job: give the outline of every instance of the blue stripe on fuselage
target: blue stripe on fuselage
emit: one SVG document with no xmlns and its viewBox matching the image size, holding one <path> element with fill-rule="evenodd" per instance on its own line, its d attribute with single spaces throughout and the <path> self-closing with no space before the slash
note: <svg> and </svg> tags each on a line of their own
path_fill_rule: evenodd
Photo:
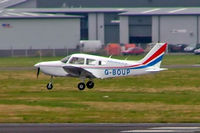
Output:
<svg viewBox="0 0 200 133">
<path fill-rule="evenodd" d="M 152 66 L 156 64 L 161 61 L 164 55 L 165 54 L 162 55 L 153 61 L 148 64 L 136 67 L 127 67 L 129 66 L 125 67 L 127 66 L 123 67 L 115 67 L 117 68 L 110 67 L 112 68 L 108 67 L 98 68 L 94 67 L 90 68 L 92 67 L 88 68 L 89 69 L 140 69 Z M 82 67 L 85 69 L 87 69 L 87 68 Z"/>
<path fill-rule="evenodd" d="M 156 64 L 162 60 L 163 56 L 164 55 L 161 56 L 155 60 L 150 63 L 149 64 L 137 67 L 129 68 L 132 69 L 140 69 L 152 66 Z"/>
</svg>

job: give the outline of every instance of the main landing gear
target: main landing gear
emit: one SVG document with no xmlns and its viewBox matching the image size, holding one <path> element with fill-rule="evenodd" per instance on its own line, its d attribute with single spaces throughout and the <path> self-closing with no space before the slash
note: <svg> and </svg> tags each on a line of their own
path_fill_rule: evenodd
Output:
<svg viewBox="0 0 200 133">
<path fill-rule="evenodd" d="M 85 88 L 86 85 L 87 87 L 88 89 L 92 89 L 94 86 L 94 82 L 90 80 L 90 81 L 87 82 L 85 86 L 85 83 L 84 82 L 80 82 L 78 85 L 78 89 L 80 90 L 84 90 Z"/>
<path fill-rule="evenodd" d="M 85 85 L 84 79 L 81 80 L 83 81 L 79 83 L 77 87 L 78 87 L 79 90 L 84 90 L 87 85 L 88 90 L 89 89 L 95 88 L 94 87 L 94 82 L 91 80 L 89 80 Z M 51 76 L 51 78 L 49 82 L 46 86 L 48 90 L 52 90 L 53 88 L 53 76 Z"/>
</svg>

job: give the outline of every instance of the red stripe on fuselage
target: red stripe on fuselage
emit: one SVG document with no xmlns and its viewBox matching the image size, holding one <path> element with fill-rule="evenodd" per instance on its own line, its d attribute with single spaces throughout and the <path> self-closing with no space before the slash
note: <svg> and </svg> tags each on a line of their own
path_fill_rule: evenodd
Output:
<svg viewBox="0 0 200 133">
<path fill-rule="evenodd" d="M 167 46 L 167 43 L 165 43 L 161 48 L 150 57 L 148 59 L 141 64 L 146 64 L 150 62 L 150 61 L 154 59 L 165 51 Z"/>
<path fill-rule="evenodd" d="M 145 65 L 156 58 L 160 55 L 166 50 L 167 44 L 166 42 L 161 48 L 157 50 L 154 54 L 141 64 L 132 65 L 128 66 L 124 66 L 112 67 L 101 67 L 103 66 L 97 67 L 85 66 L 82 68 L 102 68 L 106 69 L 119 68 L 125 68 L 136 67 L 140 66 Z"/>
</svg>

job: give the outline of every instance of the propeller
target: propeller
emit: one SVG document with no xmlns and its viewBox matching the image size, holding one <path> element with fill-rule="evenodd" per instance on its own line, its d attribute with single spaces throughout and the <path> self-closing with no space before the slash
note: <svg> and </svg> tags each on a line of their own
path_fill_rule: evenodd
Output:
<svg viewBox="0 0 200 133">
<path fill-rule="evenodd" d="M 40 67 L 38 67 L 37 70 L 37 79 L 39 77 L 40 69 Z"/>
</svg>

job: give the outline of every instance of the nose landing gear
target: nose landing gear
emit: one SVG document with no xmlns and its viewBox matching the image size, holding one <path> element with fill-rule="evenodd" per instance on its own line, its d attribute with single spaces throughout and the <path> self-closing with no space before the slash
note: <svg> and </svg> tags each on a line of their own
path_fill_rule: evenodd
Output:
<svg viewBox="0 0 200 133">
<path fill-rule="evenodd" d="M 52 75 L 50 81 L 46 86 L 48 90 L 52 90 L 53 88 L 53 77 Z"/>
<path fill-rule="evenodd" d="M 48 83 L 46 87 L 47 87 L 48 90 L 52 90 L 53 89 L 53 85 L 50 81 L 50 83 Z"/>
</svg>

